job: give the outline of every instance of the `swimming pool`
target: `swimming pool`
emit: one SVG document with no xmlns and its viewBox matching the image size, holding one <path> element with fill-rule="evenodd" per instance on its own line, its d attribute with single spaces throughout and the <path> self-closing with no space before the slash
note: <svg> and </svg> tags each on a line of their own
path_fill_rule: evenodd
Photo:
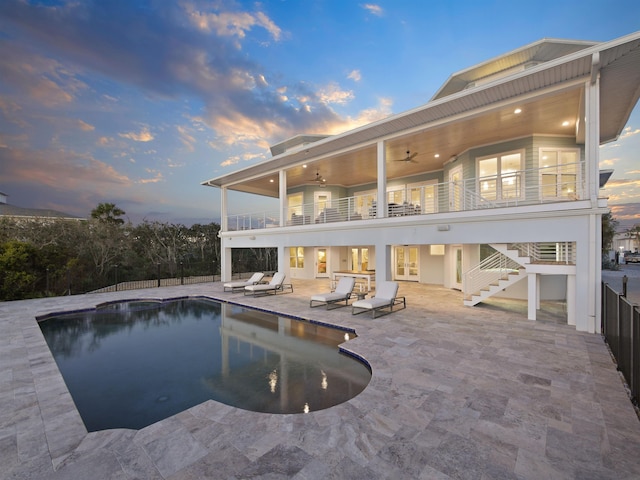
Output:
<svg viewBox="0 0 640 480">
<path fill-rule="evenodd" d="M 359 394 L 370 381 L 371 372 L 363 362 L 341 352 L 337 346 L 354 334 L 322 325 L 206 299 L 191 298 L 168 301 L 132 301 L 104 305 L 93 310 L 50 316 L 38 320 L 41 329 L 88 431 L 116 428 L 139 429 L 208 400 L 214 400 L 243 409 L 268 413 L 302 413 L 320 410 L 342 403 Z"/>
</svg>

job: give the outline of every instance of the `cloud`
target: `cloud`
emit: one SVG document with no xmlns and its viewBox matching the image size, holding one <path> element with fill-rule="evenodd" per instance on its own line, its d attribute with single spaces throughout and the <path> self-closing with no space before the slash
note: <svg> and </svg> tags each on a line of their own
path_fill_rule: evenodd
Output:
<svg viewBox="0 0 640 480">
<path fill-rule="evenodd" d="M 41 100 L 59 98 L 69 102 L 81 86 L 74 84 L 80 76 L 95 72 L 124 86 L 138 86 L 148 97 L 172 99 L 186 96 L 200 101 L 204 106 L 203 120 L 215 133 L 215 139 L 208 141 L 215 149 L 237 144 L 251 150 L 258 148 L 267 150 L 269 144 L 298 133 L 323 133 L 340 130 L 353 123 L 353 119 L 342 119 L 330 106 L 348 104 L 354 97 L 353 92 L 332 84 L 319 87 L 302 82 L 272 85 L 264 68 L 242 53 L 239 47 L 243 41 L 260 41 L 259 32 L 266 33 L 271 40 L 278 41 L 283 37 L 282 29 L 261 11 L 237 12 L 231 4 L 190 1 L 162 4 L 162 8 L 149 8 L 141 16 L 136 2 L 71 2 L 56 6 L 26 3 L 19 0 L 8 0 L 0 3 L 0 13 L 12 33 L 20 32 L 26 44 L 38 45 L 49 57 L 58 59 L 41 71 L 58 71 L 57 77 L 68 81 L 46 85 L 50 89 L 58 88 L 60 92 L 43 95 Z M 146 128 L 138 132 L 121 132 L 120 137 L 140 142 L 154 140 L 154 135 Z M 181 142 L 189 149 L 193 147 L 193 136 L 184 130 L 179 132 Z M 99 142 L 103 147 L 111 143 L 110 137 L 103 135 Z M 62 73 L 61 64 L 72 65 L 66 76 Z M 366 5 L 368 11 L 381 12 L 375 5 Z M 118 101 L 115 97 L 103 96 L 112 105 Z M 349 76 L 353 81 L 360 75 L 354 70 Z"/>
<path fill-rule="evenodd" d="M 320 101 L 325 104 L 338 104 L 343 105 L 348 103 L 354 99 L 354 95 L 352 91 L 342 90 L 336 83 L 332 83 L 320 89 L 317 94 Z"/>
<path fill-rule="evenodd" d="M 352 80 L 356 82 L 360 82 L 362 77 L 360 71 L 356 69 L 354 69 L 348 74 L 347 78 Z"/>
<path fill-rule="evenodd" d="M 119 133 L 118 136 L 139 142 L 148 142 L 154 140 L 154 136 L 149 131 L 148 127 L 144 127 L 140 132 L 135 132 Z"/>
<path fill-rule="evenodd" d="M 0 150 L 0 176 L 7 185 L 15 205 L 42 208 L 52 208 L 84 217 L 89 211 L 106 198 L 125 197 L 131 198 L 136 196 L 136 192 L 131 192 L 130 188 L 133 184 L 129 177 L 106 163 L 89 155 L 79 154 L 73 151 L 64 149 L 55 150 L 51 149 L 16 149 L 6 148 Z"/>
<path fill-rule="evenodd" d="M 188 151 L 193 152 L 195 149 L 194 144 L 195 146 L 196 141 L 195 137 L 190 133 L 187 127 L 182 126 L 178 125 L 176 128 L 178 132 L 180 140 L 187 149 Z"/>
<path fill-rule="evenodd" d="M 632 129 L 632 127 L 628 126 L 623 130 L 623 131 L 619 138 L 623 139 L 634 136 L 638 134 L 640 134 L 640 129 L 636 128 L 637 129 Z"/>
<path fill-rule="evenodd" d="M 382 17 L 384 13 L 382 7 L 376 4 L 363 4 L 360 6 L 371 14 L 380 17 Z"/>
<path fill-rule="evenodd" d="M 48 108 L 52 108 L 71 103 L 79 92 L 87 88 L 85 83 L 77 79 L 74 73 L 57 61 L 39 54 L 19 44 L 3 39 L 0 43 L 0 75 L 3 85 L 9 88 L 10 92 L 19 96 L 24 101 L 38 104 Z"/>
<path fill-rule="evenodd" d="M 147 173 L 154 174 L 155 174 L 153 177 L 140 179 L 135 182 L 139 184 L 143 184 L 158 183 L 164 181 L 164 179 L 162 173 L 150 169 L 146 169 Z"/>
<path fill-rule="evenodd" d="M 94 131 L 96 127 L 87 123 L 82 120 L 78 120 L 78 125 L 82 131 Z"/>
<path fill-rule="evenodd" d="M 619 223 L 619 231 L 633 226 L 640 223 L 640 203 L 625 203 L 613 205 L 610 205 L 611 212 L 614 217 Z"/>
<path fill-rule="evenodd" d="M 195 5 L 185 2 L 184 7 L 186 14 L 193 25 L 199 29 L 208 32 L 214 32 L 220 36 L 228 36 L 243 39 L 250 30 L 254 27 L 260 27 L 268 31 L 272 38 L 277 41 L 281 38 L 282 30 L 267 16 L 262 12 L 251 13 L 247 12 L 204 12 L 196 9 Z"/>
</svg>

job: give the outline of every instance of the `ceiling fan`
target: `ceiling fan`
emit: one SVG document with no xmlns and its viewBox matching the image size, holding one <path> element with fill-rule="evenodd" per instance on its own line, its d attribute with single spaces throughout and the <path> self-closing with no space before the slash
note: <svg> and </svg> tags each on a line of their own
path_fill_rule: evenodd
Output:
<svg viewBox="0 0 640 480">
<path fill-rule="evenodd" d="M 406 153 L 406 157 L 398 159 L 396 159 L 396 161 L 409 162 L 417 163 L 418 162 L 413 159 L 418 155 L 418 152 L 411 153 L 410 150 L 407 150 Z"/>
<path fill-rule="evenodd" d="M 320 185 L 321 187 L 325 187 L 326 185 L 326 179 L 319 174 L 319 169 L 316 173 L 315 178 L 311 180 L 314 181 Z"/>
</svg>

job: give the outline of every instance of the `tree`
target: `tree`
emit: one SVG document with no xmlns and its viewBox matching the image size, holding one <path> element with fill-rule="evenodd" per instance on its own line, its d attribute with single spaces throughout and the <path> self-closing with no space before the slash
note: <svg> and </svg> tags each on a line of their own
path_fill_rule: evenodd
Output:
<svg viewBox="0 0 640 480">
<path fill-rule="evenodd" d="M 613 241 L 616 231 L 618 225 L 618 221 L 612 215 L 611 211 L 610 211 L 603 215 L 602 216 L 602 254 L 606 256 L 612 248 Z"/>
<path fill-rule="evenodd" d="M 2 275 L 0 279 L 0 300 L 14 300 L 33 297 L 34 285 L 38 279 L 37 264 L 37 251 L 33 246 L 27 243 L 16 241 L 8 241 L 0 245 L 0 271 L 2 271 Z"/>
<path fill-rule="evenodd" d="M 95 219 L 101 222 L 116 225 L 122 225 L 126 222 L 119 217 L 123 216 L 126 212 L 119 208 L 113 203 L 100 203 L 96 208 L 91 211 L 91 218 Z"/>
</svg>

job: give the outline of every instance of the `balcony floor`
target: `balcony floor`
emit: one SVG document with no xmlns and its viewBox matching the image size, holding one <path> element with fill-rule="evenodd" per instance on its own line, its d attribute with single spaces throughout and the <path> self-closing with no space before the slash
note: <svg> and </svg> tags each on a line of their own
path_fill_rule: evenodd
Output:
<svg viewBox="0 0 640 480">
<path fill-rule="evenodd" d="M 143 478 L 156 479 L 229 478 L 454 478 L 477 479 L 500 478 L 640 478 L 640 423 L 601 336 L 577 332 L 558 318 L 562 305 L 546 304 L 538 322 L 527 321 L 525 303 L 503 300 L 472 308 L 462 307 L 462 293 L 439 287 L 402 283 L 398 294 L 407 296 L 407 309 L 373 320 L 365 314 L 353 317 L 347 307 L 330 311 L 308 307 L 309 296 L 327 289 L 328 280 L 294 281 L 295 293 L 254 299 L 240 294 L 223 293 L 220 283 L 0 303 L 0 450 L 1 478 Z M 90 307 L 109 300 L 205 295 L 353 328 L 359 336 L 345 345 L 369 361 L 373 372 L 371 383 L 360 395 L 342 405 L 309 414 L 277 415 L 252 413 L 209 401 L 138 431 L 118 430 L 87 433 L 34 318 L 49 312 Z"/>
</svg>

